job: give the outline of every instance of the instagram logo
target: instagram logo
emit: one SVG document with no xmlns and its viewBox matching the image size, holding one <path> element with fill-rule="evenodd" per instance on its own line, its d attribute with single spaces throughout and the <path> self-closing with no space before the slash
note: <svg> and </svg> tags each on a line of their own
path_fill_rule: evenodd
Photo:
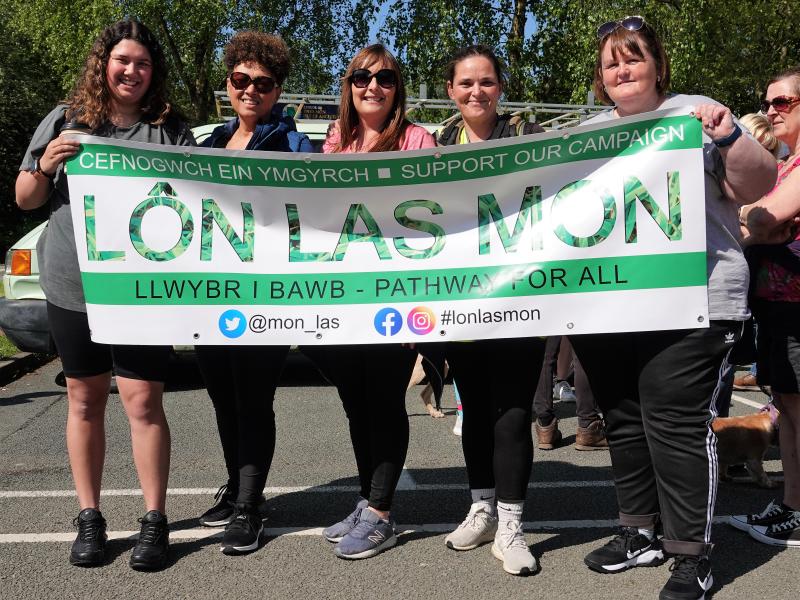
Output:
<svg viewBox="0 0 800 600">
<path fill-rule="evenodd" d="M 436 322 L 436 317 L 432 310 L 423 306 L 419 306 L 410 311 L 407 318 L 407 326 L 414 334 L 423 335 L 430 333 L 434 329 Z"/>
</svg>

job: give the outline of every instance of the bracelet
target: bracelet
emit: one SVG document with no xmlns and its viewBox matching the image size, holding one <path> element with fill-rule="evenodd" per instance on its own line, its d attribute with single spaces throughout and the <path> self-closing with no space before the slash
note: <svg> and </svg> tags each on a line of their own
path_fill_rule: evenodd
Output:
<svg viewBox="0 0 800 600">
<path fill-rule="evenodd" d="M 717 140 L 713 140 L 713 143 L 719 148 L 726 147 L 731 145 L 742 135 L 742 131 L 740 127 L 735 124 L 733 131 L 725 137 Z"/>
<path fill-rule="evenodd" d="M 51 174 L 45 173 L 42 169 L 40 164 L 39 159 L 35 159 L 33 173 L 37 173 L 52 181 L 55 177 L 55 173 Z"/>
</svg>

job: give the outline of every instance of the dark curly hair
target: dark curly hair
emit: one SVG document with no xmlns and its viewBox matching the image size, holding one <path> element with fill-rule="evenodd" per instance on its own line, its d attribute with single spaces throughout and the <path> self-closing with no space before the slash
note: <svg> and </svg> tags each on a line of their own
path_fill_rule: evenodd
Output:
<svg viewBox="0 0 800 600">
<path fill-rule="evenodd" d="M 94 43 L 88 55 L 82 72 L 68 100 L 67 119 L 84 122 L 94 130 L 110 120 L 111 97 L 106 78 L 106 72 L 110 55 L 114 47 L 123 40 L 128 39 L 139 43 L 149 51 L 153 68 L 151 82 L 140 103 L 143 120 L 155 125 L 163 125 L 172 111 L 171 105 L 168 101 L 166 88 L 167 74 L 167 65 L 161 45 L 149 29 L 137 20 L 125 19 L 106 27 Z"/>
<path fill-rule="evenodd" d="M 282 86 L 289 72 L 290 66 L 290 53 L 288 47 L 281 37 L 263 32 L 249 30 L 236 33 L 224 48 L 224 63 L 229 76 L 237 65 L 244 63 L 257 63 L 271 72 L 275 79 L 278 86 Z"/>
</svg>

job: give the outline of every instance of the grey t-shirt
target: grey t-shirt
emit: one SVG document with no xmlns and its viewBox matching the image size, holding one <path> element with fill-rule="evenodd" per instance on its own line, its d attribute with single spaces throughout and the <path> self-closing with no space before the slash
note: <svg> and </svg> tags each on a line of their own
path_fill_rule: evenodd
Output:
<svg viewBox="0 0 800 600">
<path fill-rule="evenodd" d="M 86 311 L 72 221 L 67 180 L 62 164 L 57 169 L 49 199 L 50 209 L 50 220 L 36 247 L 40 268 L 40 283 L 48 301 L 55 305 L 65 309 L 82 312 Z M 170 145 L 195 145 L 194 139 L 186 124 L 175 119 L 171 123 L 159 126 L 140 122 L 128 128 L 116 127 L 110 124 L 101 127 L 93 134 L 116 139 Z M 33 171 L 34 161 L 42 156 L 49 142 L 59 135 L 60 128 L 65 122 L 66 105 L 59 105 L 44 118 L 37 128 L 24 156 L 19 170 Z"/>
<path fill-rule="evenodd" d="M 743 321 L 749 317 L 747 298 L 749 279 L 749 270 L 739 243 L 740 233 L 736 203 L 725 196 L 720 184 L 725 175 L 725 167 L 718 149 L 704 133 L 705 202 L 709 314 L 710 319 Z M 665 109 L 711 103 L 720 104 L 714 100 L 700 95 L 678 95 L 670 95 L 658 108 Z M 615 119 L 613 111 L 609 110 L 590 119 L 584 123 L 598 123 Z"/>
</svg>

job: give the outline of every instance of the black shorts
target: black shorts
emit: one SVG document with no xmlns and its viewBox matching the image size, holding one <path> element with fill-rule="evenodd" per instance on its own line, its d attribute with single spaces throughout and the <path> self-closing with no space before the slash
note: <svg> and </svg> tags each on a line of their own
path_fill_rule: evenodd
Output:
<svg viewBox="0 0 800 600">
<path fill-rule="evenodd" d="M 47 311 L 50 328 L 59 355 L 61 359 L 65 376 L 73 378 L 83 378 L 102 374 L 113 370 L 117 376 L 146 381 L 164 382 L 166 378 L 171 348 L 167 346 L 110 345 L 93 342 L 90 337 L 90 331 L 86 313 L 65 309 L 47 302 Z"/>
<path fill-rule="evenodd" d="M 790 302 L 760 302 L 754 303 L 753 310 L 757 324 L 757 350 L 758 354 L 757 367 L 757 377 L 759 385 L 770 385 L 775 392 L 796 394 L 800 392 L 800 303 Z"/>
</svg>

